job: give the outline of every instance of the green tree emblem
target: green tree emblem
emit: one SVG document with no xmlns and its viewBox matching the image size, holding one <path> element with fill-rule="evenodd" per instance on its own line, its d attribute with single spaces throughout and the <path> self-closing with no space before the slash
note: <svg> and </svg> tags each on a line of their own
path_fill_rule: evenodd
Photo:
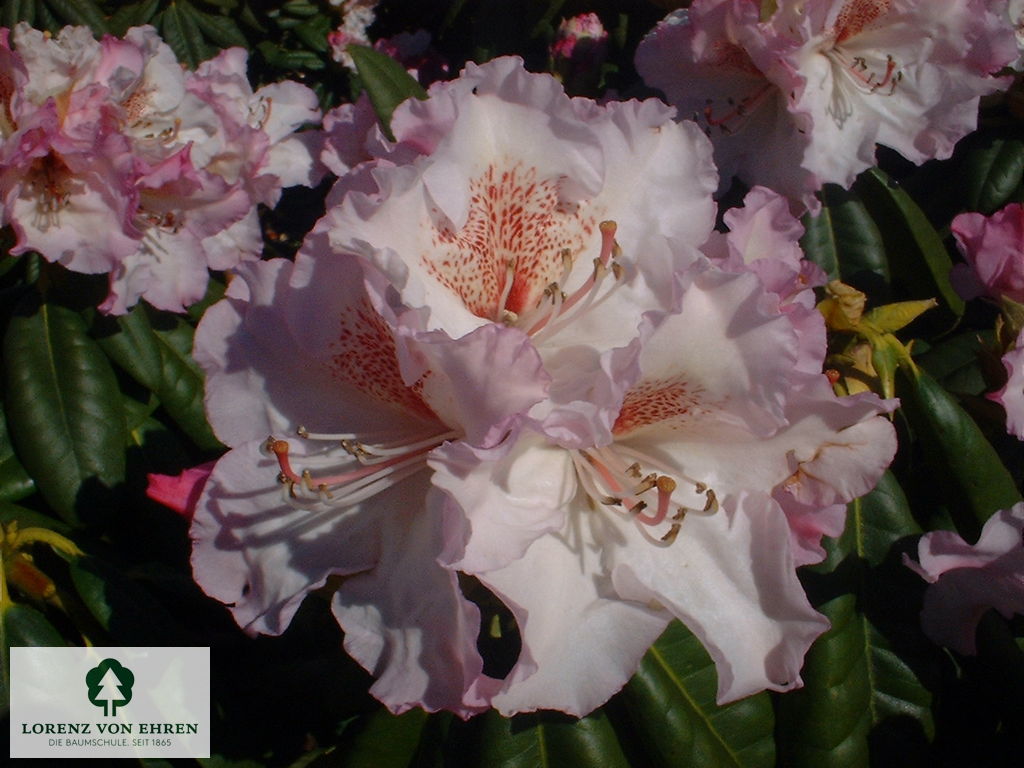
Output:
<svg viewBox="0 0 1024 768">
<path fill-rule="evenodd" d="M 88 688 L 88 698 L 94 705 L 103 707 L 105 716 L 115 715 L 117 707 L 127 705 L 132 699 L 132 689 L 135 679 L 131 670 L 123 666 L 115 659 L 107 658 L 88 671 L 85 677 Z"/>
</svg>

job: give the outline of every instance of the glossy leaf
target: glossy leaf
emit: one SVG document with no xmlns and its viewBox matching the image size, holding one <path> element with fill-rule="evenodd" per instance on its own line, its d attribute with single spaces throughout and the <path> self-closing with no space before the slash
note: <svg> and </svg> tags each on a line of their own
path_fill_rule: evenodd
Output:
<svg viewBox="0 0 1024 768">
<path fill-rule="evenodd" d="M 637 673 L 624 690 L 623 699 L 637 737 L 649 752 L 650 766 L 700 765 L 715 768 L 722 766 L 750 768 L 774 766 L 775 748 L 772 735 L 774 720 L 769 696 L 763 693 L 720 707 L 715 702 L 717 678 L 714 664 L 697 638 L 678 622 L 673 622 L 644 658 Z"/>
<path fill-rule="evenodd" d="M 5 404 L 8 424 L 18 457 L 50 505 L 64 518 L 72 521 L 87 512 L 91 515 L 105 511 L 94 507 L 98 485 L 109 489 L 123 481 L 125 466 L 124 447 L 126 438 L 125 423 L 117 382 L 106 356 L 88 335 L 82 317 L 67 308 L 28 297 L 11 320 L 4 339 L 4 355 L 7 391 Z"/>
<path fill-rule="evenodd" d="M 196 21 L 194 10 L 186 0 L 174 0 L 158 17 L 160 30 L 165 41 L 171 48 L 179 60 L 193 69 L 215 53 L 205 42 L 201 31 Z"/>
<path fill-rule="evenodd" d="M 943 241 L 925 215 L 911 197 L 881 170 L 875 168 L 867 171 L 858 178 L 855 188 L 879 227 L 892 269 L 905 283 L 910 294 L 921 299 L 939 297 L 954 314 L 962 315 L 965 308 L 964 300 L 953 290 L 949 280 L 952 261 Z"/>
<path fill-rule="evenodd" d="M 131 27 L 146 24 L 150 22 L 158 9 L 160 4 L 160 0 L 140 0 L 140 1 L 119 7 L 110 18 L 109 23 L 113 34 L 121 36 Z"/>
<path fill-rule="evenodd" d="M 0 714 L 6 714 L 9 704 L 10 678 L 10 648 L 25 646 L 62 646 L 66 644 L 60 634 L 43 614 L 30 606 L 20 603 L 8 602 L 4 605 L 0 605 L 0 652 L 3 656 L 0 660 L 0 672 L 3 676 L 0 682 L 0 702 L 3 706 Z"/>
<path fill-rule="evenodd" d="M 144 306 L 138 304 L 131 312 L 114 321 L 104 320 L 99 321 L 97 333 L 100 343 L 107 355 L 139 383 L 155 394 L 169 415 L 199 447 L 206 449 L 216 448 L 220 445 L 208 425 L 203 408 L 203 373 L 191 357 L 193 329 L 188 324 L 169 315 L 158 315 L 159 327 L 154 327 Z"/>
<path fill-rule="evenodd" d="M 806 257 L 817 264 L 828 273 L 830 279 L 841 279 L 859 289 L 869 292 L 878 303 L 887 300 L 887 296 L 878 292 L 889 283 L 889 267 L 881 232 L 857 195 L 834 185 L 826 185 L 821 193 L 822 207 L 817 216 L 804 216 L 805 233 L 800 242 Z"/>
<path fill-rule="evenodd" d="M 1024 142 L 1017 133 L 979 135 L 972 143 L 965 154 L 962 178 L 965 185 L 967 207 L 971 210 L 990 215 L 1008 203 L 1019 190 L 1024 172 Z"/>
<path fill-rule="evenodd" d="M 5 414 L 0 410 L 0 501 L 17 501 L 31 495 L 35 489 L 34 481 L 28 474 L 15 454 L 8 432 Z"/>
<path fill-rule="evenodd" d="M 466 765 L 495 768 L 628 768 L 628 763 L 620 745 L 616 733 L 603 710 L 599 710 L 586 717 L 578 719 L 552 712 L 522 715 L 510 719 L 502 717 L 492 710 L 474 719 L 465 730 L 469 731 L 467 738 L 451 742 L 453 750 L 464 756 Z"/>
<path fill-rule="evenodd" d="M 0 9 L 0 26 L 11 28 L 20 21 L 24 21 L 30 24 L 34 23 L 36 8 L 36 0 L 5 0 L 2 9 Z"/>
<path fill-rule="evenodd" d="M 929 648 L 917 630 L 918 600 L 923 584 L 902 565 L 896 545 L 902 539 L 920 532 L 897 480 L 888 472 L 873 491 L 849 505 L 846 528 L 841 537 L 827 544 L 828 559 L 807 576 L 809 593 L 833 627 L 814 643 L 806 658 L 802 673 L 804 688 L 779 697 L 779 748 L 784 766 L 816 768 L 864 766 L 900 762 L 899 756 L 923 746 L 934 736 L 930 693 L 911 664 L 911 638 L 916 639 L 920 656 Z"/>
<path fill-rule="evenodd" d="M 191 15 L 197 27 L 208 40 L 224 48 L 235 46 L 246 47 L 248 42 L 236 23 L 230 17 L 202 12 L 190 5 L 183 5 L 182 10 Z"/>
<path fill-rule="evenodd" d="M 954 516 L 958 515 L 957 524 L 967 539 L 975 540 L 982 524 L 996 511 L 1007 508 L 1021 499 L 1014 480 L 978 426 L 949 393 L 944 389 L 924 370 L 903 376 L 899 390 L 906 414 L 924 454 L 926 466 L 916 470 L 939 489 Z"/>
<path fill-rule="evenodd" d="M 941 340 L 916 357 L 916 362 L 922 367 L 946 389 L 952 393 L 979 396 L 989 388 L 983 376 L 979 358 L 986 356 L 994 356 L 990 349 L 994 347 L 994 331 L 968 331 Z M 993 362 L 999 362 L 997 357 Z"/>
<path fill-rule="evenodd" d="M 181 629 L 163 606 L 144 585 L 112 565 L 94 557 L 85 557 L 69 564 L 69 571 L 76 590 L 91 614 L 111 636 L 116 645 L 190 645 L 189 636 Z"/>
<path fill-rule="evenodd" d="M 422 99 L 426 97 L 426 93 L 416 80 L 396 61 L 389 56 L 366 46 L 349 45 L 347 51 L 351 55 L 356 66 L 361 83 L 368 95 L 380 122 L 389 137 L 393 138 L 390 132 L 390 120 L 395 108 L 402 102 L 411 97 Z"/>
<path fill-rule="evenodd" d="M 92 0 L 45 0 L 45 2 L 59 19 L 68 24 L 89 26 L 97 36 L 110 32 L 105 15 L 100 7 Z"/>
<path fill-rule="evenodd" d="M 334 755 L 331 764 L 343 768 L 404 768 L 410 765 L 418 747 L 427 716 L 423 710 L 415 709 L 398 716 L 391 715 L 387 710 L 381 708 L 361 719 L 346 736 Z"/>
</svg>

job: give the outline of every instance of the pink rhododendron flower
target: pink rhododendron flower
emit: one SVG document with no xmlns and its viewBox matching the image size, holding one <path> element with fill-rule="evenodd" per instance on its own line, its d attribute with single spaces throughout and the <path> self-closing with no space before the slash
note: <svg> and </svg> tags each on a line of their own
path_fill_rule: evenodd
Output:
<svg viewBox="0 0 1024 768">
<path fill-rule="evenodd" d="M 1002 11 L 980 0 L 952 0 L 940 3 L 922 0 L 781 0 L 771 18 L 761 19 L 761 4 L 747 0 L 696 0 L 690 8 L 671 14 L 640 44 L 636 66 L 649 84 L 663 90 L 684 116 L 694 115 L 712 137 L 725 183 L 734 175 L 748 184 L 764 184 L 811 208 L 815 206 L 813 192 L 829 181 L 848 187 L 859 172 L 873 165 L 876 142 L 894 148 L 914 163 L 950 156 L 954 143 L 975 128 L 979 97 L 1007 84 L 991 75 L 1017 57 L 1013 34 Z"/>
<path fill-rule="evenodd" d="M 957 215 L 950 226 L 958 246 L 967 263 L 955 266 L 951 276 L 954 286 L 963 298 L 970 299 L 984 295 L 997 300 L 1003 297 L 1024 304 L 1024 207 L 1019 203 L 1011 203 L 991 216 L 970 212 Z"/>
<path fill-rule="evenodd" d="M 449 709 L 466 716 L 488 705 L 476 645 L 480 612 L 462 596 L 455 573 L 436 562 L 445 543 L 440 494 L 430 487 L 429 455 L 448 441 L 464 439 L 488 447 L 516 428 L 519 415 L 544 396 L 548 380 L 533 349 L 520 337 L 489 326 L 453 343 L 416 327 L 419 313 L 388 303 L 376 306 L 364 285 L 364 272 L 354 258 L 322 253 L 314 236 L 294 263 L 278 260 L 242 265 L 224 300 L 207 311 L 196 334 L 195 357 L 207 373 L 206 406 L 215 434 L 232 449 L 217 462 L 202 492 L 192 525 L 194 576 L 207 594 L 228 604 L 237 622 L 250 633 L 278 634 L 285 629 L 304 597 L 332 577 L 340 579 L 331 606 L 345 633 L 345 649 L 378 679 L 370 691 L 397 713 L 414 706 Z M 379 276 L 366 271 L 365 278 L 386 293 Z"/>
<path fill-rule="evenodd" d="M 332 0 L 332 3 L 341 7 L 342 21 L 341 25 L 329 34 L 327 39 L 331 49 L 333 59 L 350 69 L 354 69 L 354 62 L 346 50 L 347 46 L 352 44 L 369 46 L 371 44 L 368 34 L 368 28 L 376 21 L 376 10 L 379 0 Z"/>
<path fill-rule="evenodd" d="M 110 273 L 110 293 L 99 309 L 121 315 L 142 297 L 160 309 L 180 310 L 205 295 L 208 268 L 223 269 L 259 256 L 263 245 L 254 206 L 258 203 L 275 204 L 283 186 L 314 183 L 315 138 L 294 133 L 300 125 L 319 118 L 315 94 L 297 83 L 278 83 L 253 93 L 245 76 L 246 52 L 230 48 L 194 72 L 185 72 L 152 27 L 133 28 L 121 39 L 106 37 L 98 43 L 86 27 L 67 27 L 53 39 L 20 23 L 0 52 L 0 224 L 11 224 L 17 238 L 12 254 L 35 250 L 77 272 Z"/>
<path fill-rule="evenodd" d="M 925 634 L 935 642 L 953 649 L 962 654 L 972 655 L 976 652 L 975 635 L 978 623 L 988 609 L 995 608 L 1007 619 L 1015 613 L 1024 613 L 1024 504 L 1018 504 L 1009 509 L 998 512 L 987 521 L 976 545 L 969 545 L 953 531 L 937 531 L 925 534 L 920 540 L 917 564 L 904 555 L 904 563 L 931 584 L 925 594 L 921 619 Z"/>
</svg>

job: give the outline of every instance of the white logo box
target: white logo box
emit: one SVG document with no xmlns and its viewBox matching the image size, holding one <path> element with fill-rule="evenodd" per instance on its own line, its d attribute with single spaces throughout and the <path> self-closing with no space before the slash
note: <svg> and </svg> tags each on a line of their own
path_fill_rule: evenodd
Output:
<svg viewBox="0 0 1024 768">
<path fill-rule="evenodd" d="M 11 647 L 10 758 L 135 758 L 210 757 L 210 656 L 209 647 Z"/>
</svg>

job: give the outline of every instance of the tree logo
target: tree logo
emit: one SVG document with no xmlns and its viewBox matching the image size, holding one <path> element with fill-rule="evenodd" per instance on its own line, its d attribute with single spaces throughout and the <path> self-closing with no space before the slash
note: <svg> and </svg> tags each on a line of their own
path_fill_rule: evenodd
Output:
<svg viewBox="0 0 1024 768">
<path fill-rule="evenodd" d="M 99 707 L 103 707 L 105 716 L 113 716 L 116 712 L 117 707 L 124 706 L 131 701 L 135 677 L 131 670 L 123 666 L 116 660 L 112 658 L 107 658 L 88 671 L 85 678 L 88 688 L 88 697 L 90 702 Z"/>
</svg>

